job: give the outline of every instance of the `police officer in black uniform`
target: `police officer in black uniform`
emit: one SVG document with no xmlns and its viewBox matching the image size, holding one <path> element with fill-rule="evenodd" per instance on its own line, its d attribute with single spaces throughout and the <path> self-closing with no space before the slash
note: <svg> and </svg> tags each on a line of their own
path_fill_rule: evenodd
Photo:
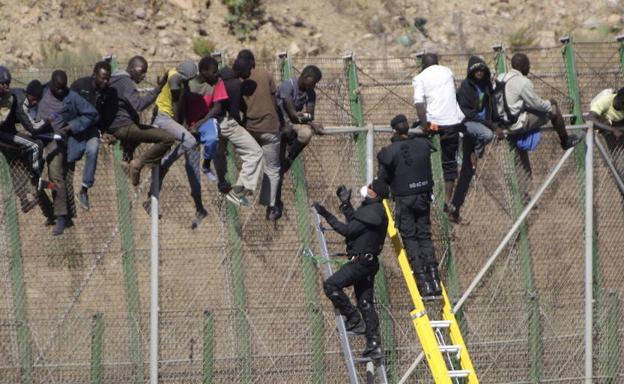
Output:
<svg viewBox="0 0 624 384">
<path fill-rule="evenodd" d="M 377 155 L 379 165 L 378 178 L 388 183 L 395 202 L 396 222 L 404 243 L 409 261 L 420 293 L 423 298 L 441 295 L 441 287 L 431 234 L 430 208 L 433 185 L 430 156 L 434 149 L 429 139 L 424 134 L 410 134 L 408 121 L 404 115 L 400 114 L 392 118 L 391 125 L 395 133 L 391 139 L 391 144 L 383 148 Z"/>
<path fill-rule="evenodd" d="M 346 319 L 346 327 L 348 331 L 361 334 L 365 333 L 367 342 L 362 357 L 376 359 L 382 358 L 383 354 L 380 341 L 378 316 L 375 310 L 373 300 L 375 275 L 379 269 L 378 256 L 382 251 L 386 235 L 388 220 L 381 201 L 389 195 L 388 185 L 381 180 L 374 180 L 367 188 L 367 195 L 360 206 L 355 211 L 350 201 L 352 191 L 341 185 L 336 192 L 341 202 L 340 209 L 348 222 L 343 223 L 318 203 L 312 204 L 319 215 L 323 216 L 334 230 L 345 237 L 347 253 L 350 258 L 349 262 L 342 267 L 323 283 L 324 291 L 333 304 Z M 342 289 L 353 284 L 359 312 Z"/>
</svg>

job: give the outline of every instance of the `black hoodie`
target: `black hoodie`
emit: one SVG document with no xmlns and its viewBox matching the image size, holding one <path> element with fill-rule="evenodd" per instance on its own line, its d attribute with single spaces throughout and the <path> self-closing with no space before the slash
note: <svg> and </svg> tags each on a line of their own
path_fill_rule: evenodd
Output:
<svg viewBox="0 0 624 384">
<path fill-rule="evenodd" d="M 218 73 L 219 77 L 223 80 L 228 96 L 228 98 L 224 106 L 230 118 L 236 120 L 240 125 L 244 125 L 241 116 L 241 102 L 242 98 L 241 91 L 241 81 L 230 67 L 224 66 Z"/>
<path fill-rule="evenodd" d="M 480 58 L 476 56 L 471 56 L 468 63 L 467 74 L 466 78 L 461 84 L 457 92 L 457 100 L 460 107 L 465 116 L 465 121 L 472 121 L 481 123 L 493 129 L 493 123 L 499 120 L 493 94 L 493 87 L 491 81 L 491 73 L 485 62 Z M 482 109 L 479 108 L 479 96 L 478 87 L 484 93 L 482 107 L 485 108 L 485 118 L 480 118 L 479 113 Z M 474 77 L 474 74 L 478 68 L 484 68 L 485 72 L 484 79 L 479 84 Z"/>
</svg>

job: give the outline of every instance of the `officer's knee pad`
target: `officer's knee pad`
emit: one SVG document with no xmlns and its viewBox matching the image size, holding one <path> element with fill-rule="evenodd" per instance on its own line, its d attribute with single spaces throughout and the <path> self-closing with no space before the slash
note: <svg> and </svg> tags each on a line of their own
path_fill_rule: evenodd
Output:
<svg viewBox="0 0 624 384">
<path fill-rule="evenodd" d="M 337 295 L 338 291 L 338 289 L 335 285 L 328 281 L 325 281 L 323 284 L 323 288 L 326 295 L 326 296 L 331 298 L 333 296 Z"/>
<path fill-rule="evenodd" d="M 365 299 L 362 299 L 358 300 L 358 307 L 363 311 L 367 311 L 371 309 L 372 308 L 372 304 L 369 300 Z"/>
</svg>

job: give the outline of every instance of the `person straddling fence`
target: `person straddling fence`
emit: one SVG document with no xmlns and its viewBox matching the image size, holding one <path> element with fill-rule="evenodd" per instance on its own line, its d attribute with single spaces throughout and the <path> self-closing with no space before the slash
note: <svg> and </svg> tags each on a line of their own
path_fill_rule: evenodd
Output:
<svg viewBox="0 0 624 384">
<path fill-rule="evenodd" d="M 50 82 L 44 91 L 43 96 L 38 106 L 38 119 L 43 120 L 52 127 L 54 133 L 62 138 L 62 140 L 52 140 L 45 146 L 49 177 L 56 186 L 53 195 L 54 214 L 56 218 L 56 224 L 52 232 L 53 236 L 62 234 L 67 224 L 68 207 L 67 200 L 67 187 L 65 180 L 67 170 L 66 161 L 71 163 L 79 159 L 85 151 L 87 141 L 84 132 L 98 120 L 98 113 L 92 105 L 73 91 L 68 88 L 67 74 L 61 70 L 57 70 L 52 73 Z"/>
<path fill-rule="evenodd" d="M 377 155 L 379 165 L 378 170 L 378 178 L 389 184 L 391 193 L 395 203 L 395 221 L 404 243 L 408 259 L 420 293 L 423 298 L 427 299 L 441 294 L 441 287 L 434 247 L 431 236 L 430 206 L 432 201 L 433 181 L 431 166 L 431 154 L 434 150 L 431 141 L 423 134 L 409 134 L 409 125 L 407 119 L 404 115 L 396 115 L 391 122 L 394 133 L 391 139 L 391 144 L 381 149 Z"/>
<path fill-rule="evenodd" d="M 318 83 L 322 78 L 322 73 L 320 69 L 312 64 L 304 67 L 299 77 L 289 79 L 280 84 L 277 94 L 277 103 L 281 115 L 283 135 L 288 146 L 288 152 L 284 158 L 281 171 L 285 174 L 292 165 L 295 159 L 309 143 L 314 134 L 324 135 L 324 129 L 322 125 L 315 120 L 316 93 L 315 88 Z"/>
<path fill-rule="evenodd" d="M 99 117 L 97 121 L 85 130 L 82 134 L 86 141 L 86 147 L 84 153 L 86 158 L 83 171 L 83 175 L 80 190 L 76 197 L 83 209 L 88 210 L 90 209 L 88 190 L 94 185 L 100 141 L 101 132 L 105 132 L 116 112 L 117 100 L 114 91 L 109 87 L 109 83 L 111 75 L 111 67 L 109 63 L 105 61 L 100 61 L 94 66 L 92 75 L 75 80 L 71 85 L 70 89 L 77 93 L 90 103 L 98 112 Z M 75 170 L 75 161 L 68 163 L 69 170 Z"/>
<path fill-rule="evenodd" d="M 452 197 L 456 179 L 458 175 L 457 154 L 459 143 L 459 135 L 464 128 L 462 123 L 464 116 L 457 102 L 453 72 L 448 68 L 439 64 L 437 55 L 433 53 L 425 53 L 421 59 L 422 71 L 414 77 L 412 83 L 414 90 L 414 102 L 422 131 L 429 133 L 439 133 L 440 140 L 443 176 L 445 184 L 445 211 L 448 211 L 448 205 Z"/>
<path fill-rule="evenodd" d="M 262 148 L 264 161 L 264 170 L 260 195 L 260 204 L 266 206 L 266 219 L 274 221 L 279 219 L 282 215 L 283 205 L 279 197 L 281 161 L 280 152 L 283 145 L 280 134 L 280 123 L 277 110 L 277 102 L 276 98 L 277 88 L 272 74 L 262 68 L 257 67 L 253 53 L 249 50 L 241 50 L 236 58 L 243 62 L 248 62 L 252 66 L 249 78 L 242 80 L 241 91 L 244 103 L 245 123 L 245 128 L 254 138 Z"/>
<path fill-rule="evenodd" d="M 520 53 L 515 53 L 511 59 L 512 70 L 506 73 L 498 75 L 495 93 L 497 98 L 497 107 L 499 112 L 501 129 L 497 133 L 500 139 L 504 129 L 510 142 L 517 150 L 523 169 L 531 177 L 531 168 L 528 153 L 536 148 L 540 140 L 540 129 L 550 121 L 559 138 L 561 149 L 566 150 L 575 146 L 581 139 L 575 135 L 568 135 L 560 108 L 555 100 L 543 100 L 535 91 L 532 81 L 527 77 L 530 72 L 530 61 L 527 55 Z"/>
<path fill-rule="evenodd" d="M 345 318 L 347 331 L 355 333 L 365 333 L 367 342 L 363 354 L 365 358 L 377 359 L 383 356 L 379 331 L 379 322 L 377 313 L 374 307 L 374 279 L 379 267 L 378 257 L 382 252 L 387 230 L 388 220 L 382 202 L 384 198 L 388 197 L 388 185 L 381 180 L 377 179 L 366 187 L 366 195 L 361 205 L 355 211 L 350 201 L 352 191 L 341 185 L 336 192 L 341 202 L 340 209 L 346 219 L 346 223 L 341 222 L 323 206 L 316 201 L 313 205 L 316 211 L 323 217 L 336 232 L 345 237 L 346 245 L 346 250 L 350 260 L 324 282 L 323 288 L 326 295 Z M 357 302 L 357 309 L 351 302 L 343 289 L 353 285 Z"/>
<path fill-rule="evenodd" d="M 495 100 L 493 96 L 493 89 L 491 73 L 485 62 L 477 56 L 469 57 L 466 79 L 463 80 L 457 92 L 457 100 L 461 110 L 465 117 L 464 121 L 465 133 L 463 144 L 463 160 L 460 170 L 459 178 L 457 182 L 451 202 L 448 206 L 448 215 L 451 222 L 461 223 L 460 209 L 464 202 L 472 179 L 476 171 L 478 160 L 483 156 L 486 145 L 492 141 L 499 120 Z"/>
<path fill-rule="evenodd" d="M 155 101 L 167 78 L 165 74 L 156 87 L 142 96 L 136 86 L 143 81 L 148 70 L 148 62 L 141 56 L 135 56 L 129 60 L 127 70 L 116 70 L 111 76 L 109 84 L 116 94 L 118 102 L 115 115 L 107 129 L 107 133 L 120 140 L 126 153 L 132 158 L 135 148 L 142 143 L 153 143 L 150 147 L 141 154 L 140 158 L 129 159 L 129 174 L 133 185 L 138 185 L 140 181 L 140 175 L 142 168 L 146 165 L 151 167 L 160 165 L 161 160 L 175 142 L 174 136 L 161 129 L 142 125 L 139 114 L 151 106 Z"/>
<path fill-rule="evenodd" d="M 624 87 L 618 90 L 610 89 L 603 90 L 592 99 L 590 107 L 589 120 L 594 121 L 594 127 L 601 130 L 607 142 L 608 147 L 613 151 L 618 146 L 622 144 L 624 129 Z"/>
<path fill-rule="evenodd" d="M 219 63 L 213 57 L 205 56 L 199 63 L 199 75 L 197 79 L 189 82 L 189 86 L 192 93 L 189 97 L 189 101 L 192 105 L 188 104 L 187 121 L 192 126 L 191 131 L 196 127 L 200 127 L 211 119 L 217 119 L 219 129 L 218 138 L 210 148 L 204 146 L 204 168 L 208 168 L 209 159 L 214 158 L 219 165 L 225 163 L 224 159 L 227 142 L 231 143 L 242 162 L 241 169 L 235 184 L 226 195 L 226 198 L 235 204 L 246 207 L 250 206 L 249 197 L 255 192 L 262 169 L 262 148 L 243 126 L 236 120 L 241 118 L 231 118 L 228 112 L 230 103 L 240 104 L 240 100 L 234 101 L 235 96 L 240 99 L 240 81 L 235 74 L 227 77 L 228 86 L 217 76 Z M 196 98 L 199 94 L 203 95 L 201 100 Z M 228 93 L 228 87 L 232 93 L 232 98 Z M 225 170 L 220 170 L 216 173 L 225 173 Z"/>
</svg>

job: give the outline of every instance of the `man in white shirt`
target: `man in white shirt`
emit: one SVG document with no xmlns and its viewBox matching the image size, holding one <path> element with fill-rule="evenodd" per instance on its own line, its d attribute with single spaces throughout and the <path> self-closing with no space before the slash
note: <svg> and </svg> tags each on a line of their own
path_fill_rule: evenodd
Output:
<svg viewBox="0 0 624 384">
<path fill-rule="evenodd" d="M 445 211 L 453 194 L 454 185 L 458 175 L 458 168 L 456 158 L 458 147 L 459 132 L 463 130 L 462 122 L 465 118 L 457 102 L 453 73 L 449 68 L 439 65 L 437 55 L 432 53 L 422 55 L 422 71 L 413 79 L 412 84 L 414 88 L 414 102 L 422 130 L 426 133 L 440 133 L 442 164 L 445 186 Z"/>
</svg>

